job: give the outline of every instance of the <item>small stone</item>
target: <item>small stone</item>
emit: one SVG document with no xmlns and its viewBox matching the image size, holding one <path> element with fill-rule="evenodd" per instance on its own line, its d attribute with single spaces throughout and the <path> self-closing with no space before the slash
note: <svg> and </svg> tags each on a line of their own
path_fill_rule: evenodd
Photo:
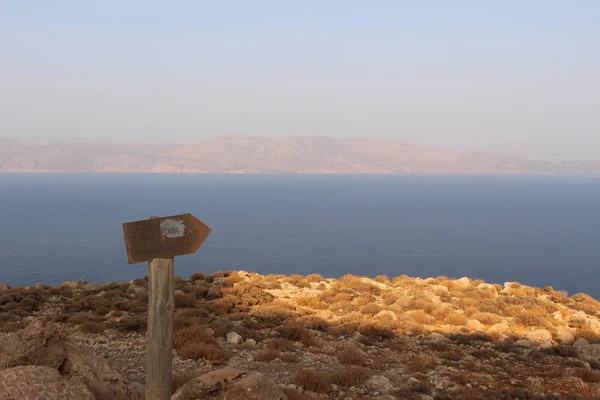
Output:
<svg viewBox="0 0 600 400">
<path fill-rule="evenodd" d="M 257 343 L 256 340 L 252 339 L 248 338 L 250 339 L 246 339 L 245 343 L 250 346 L 256 346 Z"/>
<path fill-rule="evenodd" d="M 430 396 L 431 395 L 422 394 L 421 396 L 421 400 L 435 400 L 434 397 Z"/>
</svg>

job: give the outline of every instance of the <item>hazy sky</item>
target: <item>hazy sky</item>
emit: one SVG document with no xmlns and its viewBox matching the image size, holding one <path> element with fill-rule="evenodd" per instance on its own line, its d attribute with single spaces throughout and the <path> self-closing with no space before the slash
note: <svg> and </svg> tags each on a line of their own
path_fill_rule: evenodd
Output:
<svg viewBox="0 0 600 400">
<path fill-rule="evenodd" d="M 600 0 L 437 0 L 336 0 L 143 1 L 125 0 L 80 1 L 0 0 L 0 136 L 28 140 L 158 141 L 203 139 L 222 133 L 262 136 L 316 135 L 342 137 L 384 137 L 458 149 L 495 151 L 545 159 L 600 159 Z"/>
</svg>

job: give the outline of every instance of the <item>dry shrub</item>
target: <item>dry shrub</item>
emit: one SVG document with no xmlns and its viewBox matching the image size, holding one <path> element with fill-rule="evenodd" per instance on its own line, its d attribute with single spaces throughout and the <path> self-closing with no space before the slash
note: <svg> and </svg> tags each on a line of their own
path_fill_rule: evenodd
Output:
<svg viewBox="0 0 600 400">
<path fill-rule="evenodd" d="M 190 277 L 190 281 L 194 282 L 196 281 L 203 280 L 205 279 L 205 275 L 203 273 L 199 272 L 193 272 Z"/>
<path fill-rule="evenodd" d="M 359 366 L 363 366 L 367 363 L 363 352 L 357 349 L 353 348 L 347 348 L 338 352 L 336 355 L 339 361 L 345 364 L 351 364 Z"/>
<path fill-rule="evenodd" d="M 357 386 L 361 385 L 372 376 L 372 372 L 367 368 L 352 366 L 337 369 L 331 372 L 331 382 L 342 387 L 348 387 Z"/>
<path fill-rule="evenodd" d="M 581 379 L 585 382 L 590 383 L 596 383 L 600 382 L 600 372 L 596 371 L 589 370 L 585 368 L 579 368 L 575 370 L 574 375 L 575 376 Z"/>
<path fill-rule="evenodd" d="M 210 361 L 216 365 L 224 365 L 229 360 L 229 356 L 218 344 L 212 343 L 192 343 L 180 348 L 178 351 L 179 356 L 183 359 L 197 360 L 203 358 Z"/>
<path fill-rule="evenodd" d="M 575 334 L 576 337 L 584 338 L 585 339 L 589 341 L 587 342 L 597 342 L 600 337 L 596 332 L 590 325 L 586 324 L 585 325 L 578 329 Z"/>
<path fill-rule="evenodd" d="M 358 332 L 365 336 L 373 338 L 388 339 L 394 337 L 395 333 L 394 331 L 396 327 L 394 323 L 390 321 L 389 324 L 383 321 L 379 322 L 370 322 L 361 324 L 358 329 Z"/>
<path fill-rule="evenodd" d="M 298 386 L 302 386 L 306 390 L 307 390 L 319 393 L 329 393 L 330 390 L 331 378 L 330 374 L 319 371 L 313 368 L 306 369 L 302 369 L 297 371 L 293 379 L 293 383 Z"/>
<path fill-rule="evenodd" d="M 439 321 L 444 320 L 447 316 L 450 310 L 442 306 L 441 306 L 430 312 L 430 315 Z"/>
<path fill-rule="evenodd" d="M 463 355 L 461 352 L 457 351 L 448 351 L 440 354 L 441 358 L 456 362 L 461 360 L 463 359 Z"/>
<path fill-rule="evenodd" d="M 410 361 L 406 365 L 406 370 L 411 373 L 425 373 L 435 368 L 437 365 L 435 361 L 424 357 L 417 357 Z"/>
<path fill-rule="evenodd" d="M 303 316 L 296 319 L 295 323 L 307 329 L 319 330 L 320 331 L 324 331 L 328 328 L 328 323 L 321 318 L 313 315 L 309 315 L 307 316 Z"/>
<path fill-rule="evenodd" d="M 435 325 L 437 321 L 436 320 L 435 318 L 427 314 L 425 311 L 421 310 L 417 310 L 415 311 L 411 311 L 407 313 L 406 312 L 406 316 L 410 318 L 413 321 L 419 324 L 424 325 Z"/>
<path fill-rule="evenodd" d="M 217 342 L 212 335 L 207 331 L 203 325 L 195 325 L 180 330 L 175 332 L 174 337 L 174 348 L 178 350 L 186 346 L 193 344 L 200 343 L 214 344 Z"/>
<path fill-rule="evenodd" d="M 332 303 L 329 307 L 330 310 L 334 312 L 340 311 L 347 313 L 356 312 L 360 310 L 360 306 L 356 304 L 350 302 L 346 302 L 342 301 L 343 302 L 338 302 Z"/>
<path fill-rule="evenodd" d="M 515 305 L 510 305 L 512 306 L 508 306 L 502 310 L 502 315 L 509 317 L 514 317 L 526 311 L 524 307 Z"/>
<path fill-rule="evenodd" d="M 224 337 L 230 332 L 235 331 L 244 337 L 246 332 L 245 328 L 236 324 L 228 319 L 220 318 L 211 322 L 208 326 L 212 329 L 214 333 L 214 337 Z"/>
<path fill-rule="evenodd" d="M 402 294 L 396 291 L 389 291 L 383 295 L 383 303 L 387 305 L 389 305 L 393 304 L 400 298 L 404 297 Z"/>
<path fill-rule="evenodd" d="M 226 284 L 232 286 L 239 282 L 244 281 L 244 278 L 236 271 L 231 271 L 229 275 L 225 280 Z"/>
<path fill-rule="evenodd" d="M 285 281 L 297 287 L 302 288 L 311 288 L 311 285 L 309 281 L 303 276 L 296 274 L 294 274 L 287 278 Z"/>
<path fill-rule="evenodd" d="M 323 310 L 328 308 L 329 306 L 326 302 L 322 301 L 317 298 L 313 296 L 307 295 L 301 295 L 295 298 L 296 304 L 305 307 L 312 309 L 319 310 Z"/>
<path fill-rule="evenodd" d="M 305 277 L 306 280 L 311 283 L 316 282 L 320 282 L 324 280 L 323 276 L 319 274 L 311 274 Z"/>
<path fill-rule="evenodd" d="M 569 302 L 569 298 L 568 293 L 566 290 L 561 290 L 557 291 L 553 289 L 550 287 L 549 295 L 549 299 L 556 303 L 562 304 L 566 304 Z"/>
<path fill-rule="evenodd" d="M 477 308 L 482 312 L 500 315 L 502 314 L 501 307 L 503 307 L 503 303 L 498 303 L 494 301 L 488 300 L 483 300 L 478 303 Z"/>
<path fill-rule="evenodd" d="M 402 275 L 397 277 L 393 278 L 391 282 L 393 286 L 397 287 L 402 286 L 407 284 L 411 284 L 415 280 L 414 279 L 409 277 L 405 274 Z"/>
<path fill-rule="evenodd" d="M 546 327 L 547 325 L 544 316 L 536 312 L 532 311 L 525 311 L 518 314 L 514 317 L 515 322 L 523 326 L 530 327 Z"/>
<path fill-rule="evenodd" d="M 314 339 L 309 331 L 305 328 L 296 324 L 292 325 L 288 325 L 280 327 L 277 331 L 279 332 L 280 338 L 287 339 L 294 341 L 301 341 L 305 347 L 309 347 L 314 344 Z"/>
<path fill-rule="evenodd" d="M 444 320 L 445 323 L 450 325 L 457 326 L 463 326 L 467 323 L 468 319 L 465 315 L 465 314 L 458 312 L 454 312 L 447 314 Z"/>
<path fill-rule="evenodd" d="M 278 358 L 280 359 L 281 354 L 279 351 L 270 349 L 272 350 L 267 350 L 262 352 L 256 353 L 254 356 L 254 361 L 261 362 L 270 362 Z"/>
<path fill-rule="evenodd" d="M 497 323 L 503 322 L 503 318 L 498 315 L 490 313 L 483 312 L 479 312 L 472 315 L 471 314 L 471 318 L 479 321 L 485 325 L 493 325 Z"/>
<path fill-rule="evenodd" d="M 364 305 L 360 308 L 360 312 L 363 314 L 370 315 L 372 316 L 378 313 L 384 309 L 380 306 L 376 304 L 372 303 Z"/>
<path fill-rule="evenodd" d="M 256 309 L 253 314 L 256 318 L 262 321 L 275 324 L 280 325 L 288 319 L 293 318 L 295 314 L 289 310 L 282 307 L 276 306 L 263 306 Z"/>
<path fill-rule="evenodd" d="M 480 312 L 479 309 L 473 306 L 468 306 L 470 307 L 465 308 L 464 313 L 469 317 Z"/>
<path fill-rule="evenodd" d="M 483 359 L 489 359 L 495 357 L 499 356 L 498 355 L 494 350 L 488 349 L 478 349 L 471 352 L 472 356 L 476 358 Z"/>
<path fill-rule="evenodd" d="M 361 277 L 349 275 L 345 275 L 338 280 L 338 283 L 343 286 L 350 289 L 362 294 L 366 294 L 381 295 L 381 289 L 371 283 L 364 281 Z"/>
<path fill-rule="evenodd" d="M 266 342 L 267 348 L 271 350 L 286 351 L 288 351 L 294 349 L 294 342 L 288 339 L 282 338 L 274 338 L 276 339 L 271 339 Z"/>
<path fill-rule="evenodd" d="M 579 293 L 571 296 L 570 308 L 580 311 L 582 311 L 589 315 L 595 316 L 600 314 L 600 302 L 588 295 L 583 293 Z"/>
<path fill-rule="evenodd" d="M 195 307 L 197 300 L 195 295 L 190 293 L 185 293 L 181 294 L 176 294 L 175 297 L 175 304 L 176 308 L 191 308 Z"/>
<path fill-rule="evenodd" d="M 390 285 L 391 283 L 390 279 L 387 276 L 383 275 L 379 275 L 375 277 L 374 280 L 380 283 Z"/>
<path fill-rule="evenodd" d="M 211 312 L 219 316 L 224 316 L 229 313 L 233 311 L 236 306 L 237 298 L 230 295 L 228 295 L 222 298 L 213 300 L 206 303 L 206 308 Z"/>
</svg>

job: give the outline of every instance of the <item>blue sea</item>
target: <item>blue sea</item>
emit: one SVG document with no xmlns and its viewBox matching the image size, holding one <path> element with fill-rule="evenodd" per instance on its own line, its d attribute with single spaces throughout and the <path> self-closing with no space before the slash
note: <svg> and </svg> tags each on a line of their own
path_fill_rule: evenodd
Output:
<svg viewBox="0 0 600 400">
<path fill-rule="evenodd" d="M 28 285 L 41 282 L 54 285 L 67 280 L 82 279 L 95 282 L 130 280 L 147 275 L 147 264 L 127 264 L 121 224 L 158 215 L 165 216 L 190 212 L 214 229 L 197 254 L 175 258 L 176 274 L 186 277 L 195 271 L 209 272 L 228 269 L 240 269 L 265 273 L 302 274 L 319 273 L 328 277 L 337 277 L 347 273 L 371 276 L 386 275 L 473 277 L 496 283 L 513 281 L 568 290 L 570 294 L 586 292 L 600 299 L 600 176 L 444 176 L 422 175 L 256 175 L 0 174 L 0 280 L 13 285 Z"/>
</svg>

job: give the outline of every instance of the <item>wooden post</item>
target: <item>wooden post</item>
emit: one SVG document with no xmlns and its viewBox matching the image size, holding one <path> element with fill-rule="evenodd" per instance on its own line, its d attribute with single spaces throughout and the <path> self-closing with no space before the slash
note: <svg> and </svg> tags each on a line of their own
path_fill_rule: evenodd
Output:
<svg viewBox="0 0 600 400">
<path fill-rule="evenodd" d="M 155 259 L 149 262 L 148 275 L 148 294 L 149 298 L 147 344 L 146 387 L 146 400 L 169 400 L 171 395 L 173 333 L 173 326 L 175 302 L 174 287 L 174 258 L 168 259 Z"/>
</svg>

